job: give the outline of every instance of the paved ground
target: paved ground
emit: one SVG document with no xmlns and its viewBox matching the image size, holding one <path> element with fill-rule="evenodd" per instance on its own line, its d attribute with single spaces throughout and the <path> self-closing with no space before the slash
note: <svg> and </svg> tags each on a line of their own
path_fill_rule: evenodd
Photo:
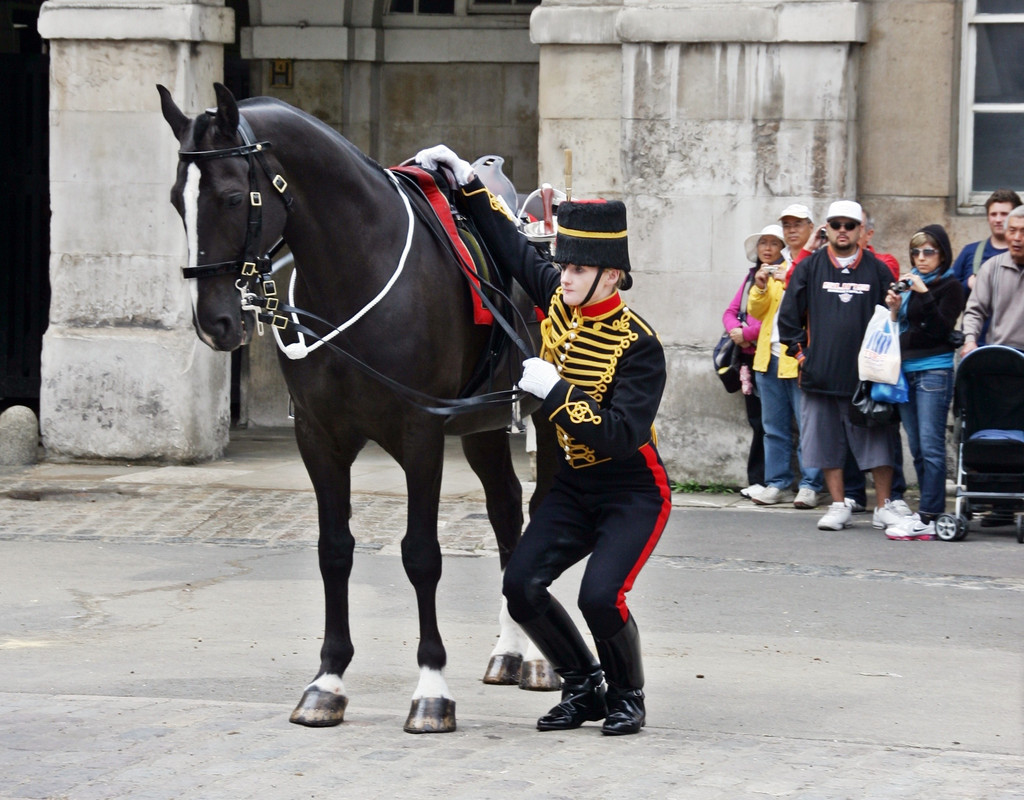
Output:
<svg viewBox="0 0 1024 800">
<path fill-rule="evenodd" d="M 757 508 L 736 496 L 680 495 L 664 538 L 629 598 L 645 639 L 649 725 L 639 737 L 607 738 L 591 726 L 567 734 L 535 732 L 533 723 L 555 697 L 479 682 L 497 631 L 498 570 L 479 491 L 453 447 L 446 470 L 440 532 L 447 557 L 438 608 L 449 657 L 447 676 L 458 703 L 459 731 L 443 736 L 409 736 L 400 730 L 416 679 L 414 602 L 397 555 L 404 519 L 402 476 L 377 450 L 356 462 L 354 524 L 360 543 L 351 584 L 356 657 L 345 679 L 351 702 L 343 726 L 317 731 L 288 724 L 287 716 L 316 668 L 322 619 L 313 496 L 288 436 L 276 431 L 238 432 L 225 459 L 198 468 L 52 463 L 0 472 L 0 798 L 410 798 L 439 793 L 449 797 L 606 798 L 628 796 L 710 800 L 741 798 L 1019 798 L 1024 765 L 1024 552 L 1011 529 L 974 530 L 963 543 L 889 543 L 862 514 L 847 532 L 816 531 L 817 512 Z M 571 609 L 577 570 L 554 587 Z"/>
</svg>

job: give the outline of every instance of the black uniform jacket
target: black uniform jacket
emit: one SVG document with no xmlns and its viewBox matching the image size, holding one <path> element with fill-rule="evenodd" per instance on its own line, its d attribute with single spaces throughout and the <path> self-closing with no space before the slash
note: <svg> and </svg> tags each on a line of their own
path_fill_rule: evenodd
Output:
<svg viewBox="0 0 1024 800">
<path fill-rule="evenodd" d="M 555 424 L 560 446 L 570 466 L 577 469 L 609 461 L 628 459 L 654 438 L 653 425 L 667 378 L 662 344 L 654 330 L 625 304 L 618 293 L 582 309 L 566 305 L 562 299 L 559 270 L 532 246 L 478 178 L 462 188 L 463 204 L 476 226 L 499 270 L 515 278 L 539 307 L 547 309 L 547 317 L 542 324 L 543 343 L 540 356 L 556 365 L 561 378 L 544 400 L 541 407 Z"/>
</svg>

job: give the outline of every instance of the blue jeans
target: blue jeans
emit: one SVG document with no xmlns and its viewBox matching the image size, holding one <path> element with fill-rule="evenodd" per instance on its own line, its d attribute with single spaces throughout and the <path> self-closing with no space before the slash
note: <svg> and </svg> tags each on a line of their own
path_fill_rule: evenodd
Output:
<svg viewBox="0 0 1024 800">
<path fill-rule="evenodd" d="M 793 440 L 792 423 L 794 418 L 800 423 L 801 392 L 796 378 L 786 379 L 778 377 L 778 357 L 772 356 L 766 373 L 757 373 L 758 386 L 760 390 L 764 433 L 765 469 L 765 485 L 790 490 L 794 477 L 791 465 Z M 823 488 L 823 475 L 820 469 L 803 466 L 801 461 L 800 466 L 802 475 L 799 486 L 821 492 Z M 797 455 L 800 462 L 800 447 L 797 443 Z"/>
<path fill-rule="evenodd" d="M 920 513 L 934 516 L 944 512 L 946 497 L 946 420 L 952 396 L 954 375 L 952 369 L 937 369 L 906 373 L 909 391 L 909 401 L 899 407 L 903 425 L 906 431 L 921 492 Z"/>
</svg>

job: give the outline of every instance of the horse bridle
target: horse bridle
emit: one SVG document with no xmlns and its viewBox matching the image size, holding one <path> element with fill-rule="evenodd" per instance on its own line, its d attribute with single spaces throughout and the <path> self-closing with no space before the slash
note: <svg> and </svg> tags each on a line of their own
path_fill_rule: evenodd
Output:
<svg viewBox="0 0 1024 800">
<path fill-rule="evenodd" d="M 224 158 L 243 157 L 248 161 L 249 210 L 245 241 L 242 258 L 231 261 L 223 261 L 183 268 L 183 277 L 187 279 L 208 277 L 224 274 L 239 273 L 244 277 L 265 276 L 270 274 L 273 256 L 281 245 L 281 240 L 266 254 L 259 254 L 259 246 L 262 234 L 262 194 L 259 190 L 258 180 L 254 162 L 259 164 L 276 190 L 282 197 L 286 210 L 292 206 L 293 198 L 287 190 L 287 181 L 269 165 L 265 152 L 272 144 L 268 141 L 255 141 L 255 135 L 246 119 L 240 115 L 238 129 L 244 144 L 235 147 L 203 151 L 179 151 L 179 160 L 190 163 Z"/>
<path fill-rule="evenodd" d="M 281 304 L 277 296 L 276 284 L 270 276 L 273 270 L 273 258 L 283 245 L 285 240 L 280 239 L 264 254 L 259 254 L 262 231 L 262 200 L 255 164 L 259 164 L 284 203 L 286 211 L 290 210 L 294 199 L 287 190 L 287 181 L 269 165 L 265 151 L 272 146 L 269 141 L 257 141 L 249 122 L 240 114 L 237 128 L 243 144 L 234 147 L 202 151 L 178 151 L 179 160 L 191 163 L 223 158 L 244 157 L 248 161 L 249 212 L 242 258 L 181 268 L 184 279 L 196 279 L 227 274 L 238 274 L 247 279 L 255 278 L 262 297 L 246 290 L 241 281 L 236 284 L 242 294 L 243 308 L 247 305 L 255 309 L 258 322 L 266 322 L 281 330 L 287 328 L 314 338 L 340 355 L 356 368 L 385 385 L 421 409 L 430 413 L 447 416 L 516 403 L 529 394 L 517 388 L 466 398 L 437 398 L 408 387 L 381 373 L 308 327 L 281 314 L 301 315 L 330 327 L 331 323 L 312 313 L 290 305 Z M 483 291 L 470 283 L 501 326 L 528 358 L 533 355 Z"/>
</svg>

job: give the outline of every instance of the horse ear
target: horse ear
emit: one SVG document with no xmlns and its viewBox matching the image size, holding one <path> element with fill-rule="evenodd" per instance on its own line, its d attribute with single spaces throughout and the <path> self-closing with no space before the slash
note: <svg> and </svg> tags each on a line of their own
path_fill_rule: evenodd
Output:
<svg viewBox="0 0 1024 800">
<path fill-rule="evenodd" d="M 217 127 L 227 136 L 235 136 L 239 123 L 239 112 L 237 102 L 229 89 L 221 83 L 214 83 L 214 87 L 218 104 L 216 118 Z"/>
<path fill-rule="evenodd" d="M 173 100 L 169 91 L 161 84 L 156 87 L 160 95 L 162 112 L 165 119 L 170 126 L 176 138 L 180 140 L 184 131 L 190 122 L 189 118 L 180 110 Z"/>
</svg>

